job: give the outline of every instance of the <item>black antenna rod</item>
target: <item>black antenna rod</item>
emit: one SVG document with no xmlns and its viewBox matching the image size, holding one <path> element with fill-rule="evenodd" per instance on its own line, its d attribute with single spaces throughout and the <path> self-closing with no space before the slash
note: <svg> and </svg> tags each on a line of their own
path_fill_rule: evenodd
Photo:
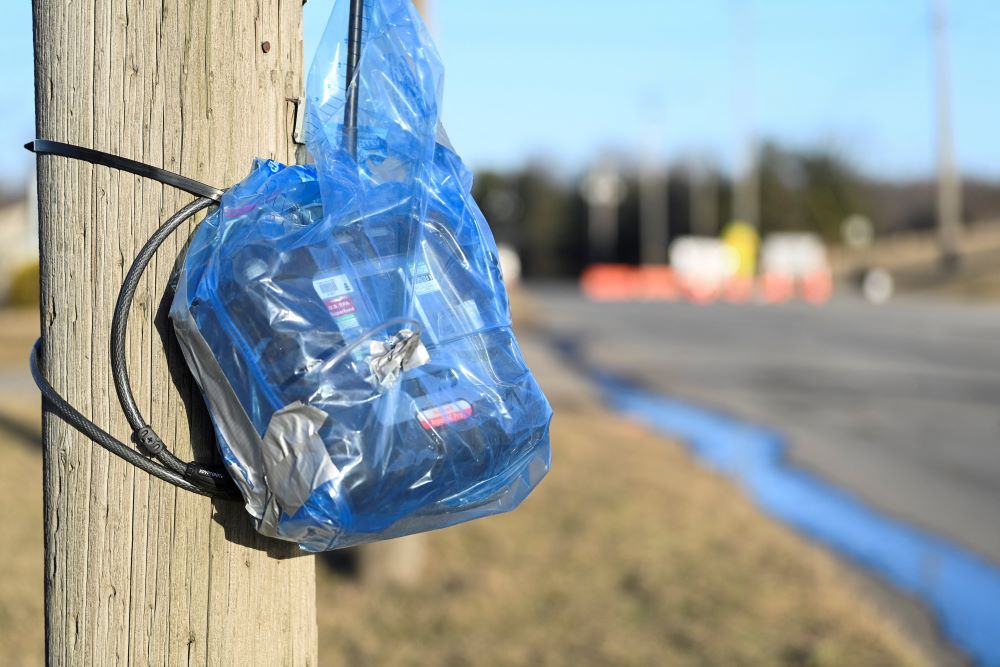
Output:
<svg viewBox="0 0 1000 667">
<path fill-rule="evenodd" d="M 361 54 L 363 38 L 364 16 L 364 0 L 351 0 L 347 44 L 346 81 L 346 101 L 344 121 L 344 133 L 345 145 L 355 159 L 357 158 L 357 141 L 359 98 L 357 85 L 353 85 L 358 70 Z"/>
</svg>

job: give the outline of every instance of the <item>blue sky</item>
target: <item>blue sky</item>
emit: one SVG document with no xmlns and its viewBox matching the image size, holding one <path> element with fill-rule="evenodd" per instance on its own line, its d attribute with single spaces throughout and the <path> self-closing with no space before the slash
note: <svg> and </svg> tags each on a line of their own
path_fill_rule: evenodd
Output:
<svg viewBox="0 0 1000 667">
<path fill-rule="evenodd" d="M 728 166 L 737 163 L 741 154 L 741 124 L 748 119 L 758 134 L 800 146 L 831 146 L 871 173 L 903 177 L 929 174 L 934 167 L 934 113 L 929 0 L 699 0 L 531 1 L 435 0 L 433 9 L 434 31 L 447 69 L 445 121 L 455 146 L 474 167 L 510 167 L 539 158 L 570 174 L 607 149 L 655 153 L 666 159 L 702 155 Z M 1000 3 L 995 0 L 951 0 L 951 38 L 956 150 L 960 165 L 968 172 L 1000 178 L 1000 39 Z M 30 2 L 7 2 L 0 31 L 0 86 L 7 102 L 0 109 L 0 179 L 18 179 L 31 161 L 19 147 L 33 132 Z M 320 36 L 333 0 L 310 0 L 305 8 L 307 56 Z M 739 102 L 738 92 L 752 91 L 752 103 Z"/>
</svg>

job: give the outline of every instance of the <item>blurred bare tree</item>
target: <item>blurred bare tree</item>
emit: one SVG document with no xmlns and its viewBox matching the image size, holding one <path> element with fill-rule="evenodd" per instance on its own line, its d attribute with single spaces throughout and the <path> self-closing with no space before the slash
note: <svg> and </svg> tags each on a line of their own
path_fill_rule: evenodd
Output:
<svg viewBox="0 0 1000 667">
<path fill-rule="evenodd" d="M 932 180 L 893 181 L 874 178 L 859 171 L 842 155 L 827 149 L 793 149 L 773 143 L 763 143 L 759 156 L 761 232 L 811 231 L 832 242 L 839 242 L 841 225 L 848 216 L 861 213 L 873 221 L 879 234 L 930 228 L 935 224 L 934 194 L 936 189 Z M 477 175 L 473 192 L 499 242 L 510 244 L 520 252 L 526 279 L 566 278 L 578 275 L 588 261 L 587 232 L 587 207 L 580 192 L 584 174 L 575 179 L 555 176 L 551 169 L 536 163 L 519 170 L 505 172 L 489 171 Z M 703 170 L 712 173 L 714 214 L 720 226 L 733 217 L 733 181 L 715 164 L 681 164 L 669 168 L 667 199 L 670 237 L 705 231 L 692 228 L 692 217 L 707 206 L 696 202 Z M 637 265 L 641 260 L 640 212 L 638 164 L 625 161 L 621 174 L 625 193 L 619 209 L 614 261 Z M 1000 182 L 969 178 L 965 185 L 964 220 L 1000 220 Z"/>
</svg>

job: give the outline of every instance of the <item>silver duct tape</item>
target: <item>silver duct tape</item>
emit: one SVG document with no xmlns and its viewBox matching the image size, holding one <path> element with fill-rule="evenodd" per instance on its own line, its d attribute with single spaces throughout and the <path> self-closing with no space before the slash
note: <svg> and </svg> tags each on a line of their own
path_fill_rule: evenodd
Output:
<svg viewBox="0 0 1000 667">
<path fill-rule="evenodd" d="M 320 434 L 320 429 L 328 418 L 325 412 L 297 401 L 272 415 L 261 451 L 267 484 L 282 511 L 293 516 L 307 501 L 314 490 L 339 477 L 339 472 L 332 462 Z"/>
<path fill-rule="evenodd" d="M 279 526 L 282 513 L 292 515 L 304 505 L 312 491 L 340 475 L 330 458 L 318 433 L 328 416 L 322 411 L 299 403 L 288 406 L 274 415 L 264 438 L 259 435 L 186 306 L 187 300 L 181 295 L 174 302 L 170 315 L 185 358 L 208 404 L 215 426 L 238 461 L 226 461 L 231 474 L 246 500 L 246 510 L 256 521 L 258 531 L 265 536 L 288 540 L 281 532 Z M 183 289 L 183 279 L 177 291 Z"/>
<path fill-rule="evenodd" d="M 403 372 L 422 366 L 430 361 L 429 353 L 421 341 L 420 333 L 407 329 L 403 329 L 388 341 L 374 341 L 370 343 L 368 363 L 375 377 L 383 388 L 388 388 L 395 384 Z"/>
</svg>

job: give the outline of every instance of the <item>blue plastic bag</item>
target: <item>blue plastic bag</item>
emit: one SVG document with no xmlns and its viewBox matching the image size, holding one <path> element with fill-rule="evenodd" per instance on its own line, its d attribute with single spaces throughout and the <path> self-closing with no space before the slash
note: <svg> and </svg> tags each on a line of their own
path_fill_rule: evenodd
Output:
<svg viewBox="0 0 1000 667">
<path fill-rule="evenodd" d="M 308 551 L 322 551 L 439 528 L 515 508 L 546 474 L 550 464 L 549 425 L 552 410 L 524 362 L 511 329 L 509 306 L 492 234 L 470 194 L 471 175 L 450 146 L 439 121 L 442 68 L 422 22 L 409 0 L 368 0 L 365 44 L 354 85 L 359 98 L 356 157 L 344 139 L 346 2 L 338 2 L 309 78 L 308 142 L 315 166 L 288 166 L 258 159 L 249 177 L 225 193 L 220 209 L 197 228 L 181 270 L 171 316 L 185 355 L 209 406 L 223 458 L 262 534 L 297 542 Z"/>
</svg>

